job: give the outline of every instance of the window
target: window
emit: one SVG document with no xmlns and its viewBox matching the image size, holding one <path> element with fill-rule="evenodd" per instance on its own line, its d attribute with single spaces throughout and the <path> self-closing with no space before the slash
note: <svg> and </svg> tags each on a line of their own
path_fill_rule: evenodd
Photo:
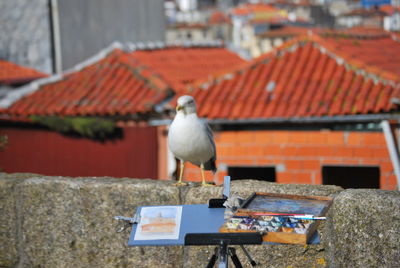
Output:
<svg viewBox="0 0 400 268">
<path fill-rule="evenodd" d="M 380 184 L 380 172 L 379 167 L 371 167 L 349 166 L 322 166 L 322 172 L 323 184 L 336 185 L 343 187 L 344 189 L 351 188 L 379 188 Z"/>
<path fill-rule="evenodd" d="M 252 179 L 265 181 L 274 182 L 276 181 L 276 176 L 275 167 L 263 167 L 243 166 L 230 166 L 232 167 L 228 167 L 228 174 L 231 178 L 233 180 L 237 180 Z"/>
</svg>

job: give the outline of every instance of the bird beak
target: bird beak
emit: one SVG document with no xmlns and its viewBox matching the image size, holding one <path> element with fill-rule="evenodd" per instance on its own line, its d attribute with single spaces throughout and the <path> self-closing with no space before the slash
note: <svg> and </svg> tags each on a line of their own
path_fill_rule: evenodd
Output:
<svg viewBox="0 0 400 268">
<path fill-rule="evenodd" d="M 177 111 L 183 110 L 183 106 L 179 105 L 176 106 L 176 111 L 179 112 Z"/>
</svg>

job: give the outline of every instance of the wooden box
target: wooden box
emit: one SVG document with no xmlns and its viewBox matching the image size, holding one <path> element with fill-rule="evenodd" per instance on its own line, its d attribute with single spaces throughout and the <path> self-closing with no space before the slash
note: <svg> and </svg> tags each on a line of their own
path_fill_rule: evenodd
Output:
<svg viewBox="0 0 400 268">
<path fill-rule="evenodd" d="M 280 194 L 266 193 L 256 192 L 251 195 L 234 214 L 231 218 L 227 219 L 219 231 L 222 232 L 259 232 L 263 233 L 263 242 L 269 242 L 295 244 L 307 244 L 310 239 L 316 231 L 318 226 L 319 220 L 297 220 L 293 217 L 289 217 L 284 214 L 306 214 L 316 216 L 324 216 L 332 202 L 332 198 L 319 196 L 307 196 Z M 270 216 L 271 213 L 278 216 Z"/>
</svg>

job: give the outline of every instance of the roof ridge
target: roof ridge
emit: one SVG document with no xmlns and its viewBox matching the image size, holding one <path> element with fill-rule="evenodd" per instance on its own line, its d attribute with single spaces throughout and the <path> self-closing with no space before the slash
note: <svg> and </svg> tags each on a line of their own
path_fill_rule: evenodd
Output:
<svg viewBox="0 0 400 268">
<path fill-rule="evenodd" d="M 180 41 L 179 40 L 172 42 L 155 41 L 141 42 L 128 42 L 122 44 L 122 49 L 129 52 L 137 51 L 154 50 L 160 49 L 180 47 L 187 48 L 193 48 L 200 47 L 198 48 L 211 47 L 224 47 L 224 42 L 220 40 L 216 40 L 194 41 Z"/>
</svg>

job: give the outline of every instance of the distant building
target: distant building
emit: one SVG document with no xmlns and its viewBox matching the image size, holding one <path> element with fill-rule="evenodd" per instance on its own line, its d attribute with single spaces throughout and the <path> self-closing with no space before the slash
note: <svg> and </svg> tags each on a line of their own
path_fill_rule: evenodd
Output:
<svg viewBox="0 0 400 268">
<path fill-rule="evenodd" d="M 282 10 L 266 4 L 245 4 L 237 6 L 230 11 L 230 13 L 232 24 L 232 43 L 233 47 L 247 51 L 252 58 L 256 57 L 262 54 L 259 48 L 258 43 L 257 35 L 269 30 L 276 25 L 281 25 L 284 23 L 289 21 L 288 14 L 285 10 Z"/>
<path fill-rule="evenodd" d="M 392 122 L 392 130 L 397 130 L 399 118 L 400 76 L 399 59 L 400 44 L 389 34 L 382 31 L 366 31 L 355 29 L 346 33 L 333 31 L 324 35 L 309 35 L 284 43 L 280 48 L 230 72 L 213 76 L 196 86 L 190 86 L 187 93 L 195 97 L 198 103 L 198 112 L 201 117 L 206 117 L 215 130 L 214 134 L 217 151 L 218 175 L 207 174 L 208 180 L 222 183 L 224 175 L 228 175 L 235 179 L 257 179 L 281 183 L 322 184 L 335 184 L 347 188 L 379 188 L 389 190 L 397 189 L 397 181 L 395 173 L 398 162 L 391 157 L 390 150 L 399 150 L 388 145 L 399 138 L 388 131 L 383 133 L 381 122 Z M 198 168 L 188 163 L 185 169 L 185 177 L 200 180 Z"/>
<path fill-rule="evenodd" d="M 22 66 L 30 67 L 45 73 L 51 73 L 53 70 L 52 48 L 50 22 L 50 14 L 48 6 L 48 0 L 15 0 L 11 1 L 0 1 L 0 59 L 10 61 Z"/>
<path fill-rule="evenodd" d="M 176 43 L 193 42 L 203 42 L 222 41 L 227 43 L 231 41 L 232 27 L 231 21 L 229 17 L 224 12 L 217 10 L 213 10 L 206 22 L 202 23 L 173 23 L 168 25 L 166 31 L 166 42 L 172 44 Z"/>
<path fill-rule="evenodd" d="M 320 27 L 332 27 L 334 24 L 334 18 L 330 12 L 327 4 L 322 1 L 287 1 L 277 0 L 275 1 L 269 1 L 273 6 L 277 8 L 282 9 L 288 12 L 289 18 L 292 21 L 301 20 L 310 22 L 313 26 Z"/>
<path fill-rule="evenodd" d="M 76 64 L 96 54 L 99 50 L 117 40 L 127 42 L 164 41 L 165 24 L 163 0 L 119 0 L 109 1 L 87 0 L 83 1 L 77 0 L 62 1 L 56 0 L 16 0 L 14 1 L 0 1 L 0 58 L 12 61 L 22 65 L 31 67 L 47 73 L 69 69 Z"/>
<path fill-rule="evenodd" d="M 388 31 L 400 31 L 400 6 L 384 5 L 380 7 L 380 10 L 386 13 L 385 18 L 384 16 L 383 28 Z"/>
<path fill-rule="evenodd" d="M 257 35 L 258 45 L 261 52 L 265 53 L 269 52 L 276 47 L 278 47 L 287 41 L 294 38 L 302 35 L 306 35 L 313 30 L 310 28 L 304 27 L 290 26 L 282 25 L 281 27 L 277 27 L 265 32 L 261 33 Z"/>
<path fill-rule="evenodd" d="M 337 17 L 336 22 L 336 26 L 339 27 L 351 28 L 356 26 L 373 27 L 383 28 L 384 18 L 386 15 L 386 13 L 376 8 L 371 9 L 355 9 L 347 13 L 342 14 Z"/>
</svg>

